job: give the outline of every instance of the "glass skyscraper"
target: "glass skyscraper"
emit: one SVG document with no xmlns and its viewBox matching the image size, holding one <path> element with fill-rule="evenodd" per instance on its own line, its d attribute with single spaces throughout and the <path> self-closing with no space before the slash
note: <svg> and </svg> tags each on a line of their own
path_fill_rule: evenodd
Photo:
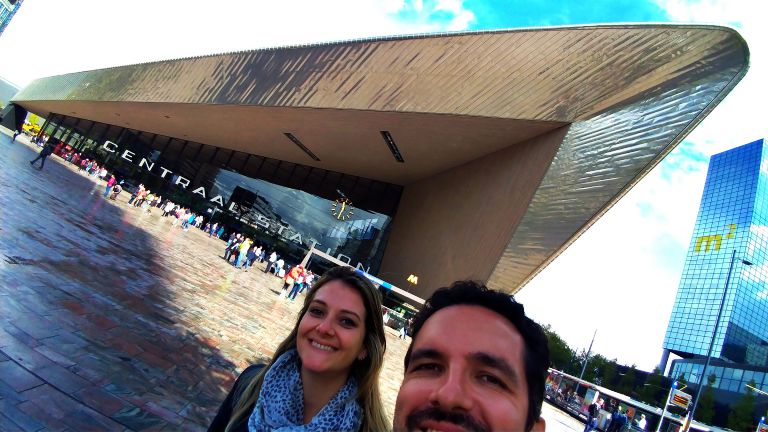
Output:
<svg viewBox="0 0 768 432">
<path fill-rule="evenodd" d="M 695 384 L 701 381 L 705 359 L 714 333 L 715 341 L 712 350 L 713 361 L 705 375 L 716 375 L 715 387 L 722 390 L 742 393 L 746 391 L 745 385 L 753 381 L 757 388 L 768 389 L 768 306 L 768 259 L 768 155 L 764 140 L 759 140 L 716 155 L 711 159 L 701 203 L 680 283 L 664 342 L 665 358 L 670 351 L 684 358 L 673 362 L 669 376 L 677 377 L 684 373 L 687 382 Z M 724 293 L 725 297 L 718 327 L 714 330 Z M 726 283 L 731 264 L 732 268 L 730 280 Z"/>
<path fill-rule="evenodd" d="M 0 35 L 1 35 L 11 20 L 23 1 L 24 0 L 0 0 Z"/>
</svg>

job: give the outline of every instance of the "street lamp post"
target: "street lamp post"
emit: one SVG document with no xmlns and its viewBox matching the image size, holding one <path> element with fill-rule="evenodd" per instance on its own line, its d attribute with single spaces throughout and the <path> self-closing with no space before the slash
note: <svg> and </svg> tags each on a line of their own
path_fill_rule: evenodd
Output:
<svg viewBox="0 0 768 432">
<path fill-rule="evenodd" d="M 736 257 L 736 251 L 734 248 L 732 255 L 727 275 L 723 293 L 718 311 L 714 328 L 706 358 L 705 364 L 700 377 L 696 394 L 692 408 L 690 412 L 690 417 L 693 422 L 695 413 L 704 385 L 704 381 L 711 359 L 713 347 L 715 342 L 722 313 L 728 292 L 729 284 Z M 741 263 L 750 266 L 753 264 L 749 261 L 741 258 Z"/>
<path fill-rule="evenodd" d="M 597 328 L 593 334 L 593 337 L 590 344 L 587 352 L 585 358 L 583 366 L 580 374 L 579 379 L 582 380 L 587 365 L 596 334 Z M 574 392 L 574 397 L 578 397 L 577 393 L 581 382 L 577 382 Z"/>
<path fill-rule="evenodd" d="M 658 423 L 656 428 L 656 432 L 659 432 L 667 412 L 667 409 L 671 399 L 673 391 L 676 389 L 677 385 L 677 381 L 673 381 L 672 385 L 668 393 L 668 396 L 665 401 L 664 407 L 662 411 L 661 417 Z"/>
</svg>

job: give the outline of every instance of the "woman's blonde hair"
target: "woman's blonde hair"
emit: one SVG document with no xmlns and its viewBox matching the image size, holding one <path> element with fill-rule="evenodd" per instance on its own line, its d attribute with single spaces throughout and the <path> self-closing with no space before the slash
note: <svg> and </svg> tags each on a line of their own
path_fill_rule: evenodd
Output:
<svg viewBox="0 0 768 432">
<path fill-rule="evenodd" d="M 379 374 L 383 364 L 386 342 L 383 322 L 380 315 L 382 308 L 382 298 L 377 288 L 366 278 L 350 267 L 335 267 L 326 272 L 313 286 L 307 295 L 294 327 L 288 337 L 280 344 L 271 360 L 244 389 L 241 396 L 233 408 L 233 413 L 225 430 L 229 432 L 233 426 L 251 414 L 257 401 L 266 372 L 278 358 L 288 350 L 296 348 L 299 323 L 308 309 L 318 290 L 330 281 L 340 281 L 357 291 L 361 296 L 366 311 L 365 322 L 365 334 L 363 344 L 367 354 L 363 360 L 355 360 L 351 368 L 351 374 L 357 379 L 358 385 L 357 400 L 364 411 L 360 431 L 382 431 L 391 429 L 381 401 L 379 385 Z"/>
</svg>

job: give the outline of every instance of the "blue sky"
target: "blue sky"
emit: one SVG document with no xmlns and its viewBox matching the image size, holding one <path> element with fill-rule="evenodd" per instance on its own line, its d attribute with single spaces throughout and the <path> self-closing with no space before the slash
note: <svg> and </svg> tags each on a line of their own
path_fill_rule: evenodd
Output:
<svg viewBox="0 0 768 432">
<path fill-rule="evenodd" d="M 471 0 L 464 2 L 464 7 L 472 11 L 476 18 L 470 27 L 474 29 L 487 29 L 509 27 L 551 26 L 616 22 L 645 22 L 668 21 L 666 12 L 654 2 L 638 0 L 596 0 L 575 2 L 571 1 L 543 1 L 539 0 L 525 1 L 508 0 L 490 1 Z"/>
<path fill-rule="evenodd" d="M 39 77 L 126 64 L 249 49 L 389 35 L 538 26 L 626 22 L 666 22 L 709 23 L 735 26 L 746 39 L 751 49 L 751 70 L 733 92 L 655 169 L 579 239 L 517 295 L 535 320 L 552 325 L 573 347 L 587 347 L 593 331 L 597 329 L 595 351 L 650 370 L 660 357 L 661 346 L 703 188 L 709 156 L 765 136 L 768 129 L 764 116 L 764 101 L 768 99 L 766 51 L 768 34 L 760 12 L 764 6 L 761 0 L 594 0 L 590 1 L 440 0 L 282 0 L 278 2 L 231 0 L 215 3 L 205 0 L 135 0 L 128 2 L 96 0 L 28 0 L 0 38 L 0 58 L 17 60 L 0 62 L 0 76 L 22 86 Z"/>
</svg>

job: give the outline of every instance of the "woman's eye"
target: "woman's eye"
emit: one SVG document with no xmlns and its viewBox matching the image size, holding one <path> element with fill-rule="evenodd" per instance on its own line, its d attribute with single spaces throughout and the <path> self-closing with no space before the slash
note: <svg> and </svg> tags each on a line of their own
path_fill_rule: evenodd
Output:
<svg viewBox="0 0 768 432">
<path fill-rule="evenodd" d="M 348 318 L 344 318 L 342 319 L 341 320 L 341 324 L 345 327 L 353 328 L 357 326 L 357 323 L 353 320 Z"/>
<path fill-rule="evenodd" d="M 318 317 L 322 316 L 323 315 L 323 311 L 321 309 L 317 308 L 310 308 L 308 311 L 308 312 L 311 316 Z"/>
</svg>

